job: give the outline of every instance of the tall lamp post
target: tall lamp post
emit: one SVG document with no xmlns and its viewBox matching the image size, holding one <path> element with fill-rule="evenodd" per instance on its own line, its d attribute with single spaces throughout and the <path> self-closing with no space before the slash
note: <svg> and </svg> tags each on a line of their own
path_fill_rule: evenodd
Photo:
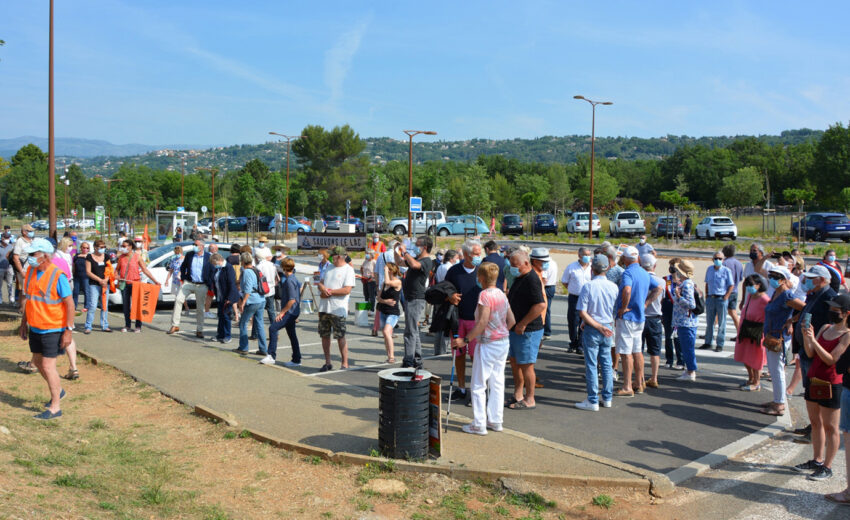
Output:
<svg viewBox="0 0 850 520">
<path fill-rule="evenodd" d="M 591 148 L 590 182 L 589 201 L 589 211 L 588 238 L 592 240 L 593 234 L 593 207 L 594 185 L 594 177 L 595 155 L 594 151 L 595 137 L 595 111 L 596 105 L 612 105 L 613 103 L 609 101 L 595 101 L 588 99 L 581 95 L 575 95 L 574 99 L 584 100 L 591 104 L 592 108 L 592 125 Z"/>
<path fill-rule="evenodd" d="M 50 0 L 49 9 L 49 51 L 48 110 L 48 196 L 49 236 L 55 236 L 56 232 L 56 204 L 55 181 L 55 151 L 54 128 L 54 15 L 54 1 Z"/>
<path fill-rule="evenodd" d="M 215 177 L 218 171 L 218 168 L 208 168 L 196 167 L 195 170 L 198 171 L 208 171 L 211 175 L 212 210 L 211 230 L 211 234 L 214 238 L 215 232 Z"/>
<path fill-rule="evenodd" d="M 287 158 L 286 165 L 287 163 L 286 178 L 286 197 L 285 212 L 286 210 L 285 220 L 283 225 L 284 233 L 284 241 L 288 238 L 289 201 L 290 195 L 290 166 L 291 144 L 291 140 L 306 137 L 301 135 L 296 136 L 292 136 L 270 131 L 269 134 L 285 138 L 287 143 Z"/>
<path fill-rule="evenodd" d="M 412 147 L 413 137 L 420 134 L 429 135 L 437 135 L 437 132 L 433 131 L 407 130 L 402 131 L 409 136 L 409 205 L 412 198 Z M 409 206 L 408 219 L 408 238 L 412 237 L 412 213 Z"/>
</svg>

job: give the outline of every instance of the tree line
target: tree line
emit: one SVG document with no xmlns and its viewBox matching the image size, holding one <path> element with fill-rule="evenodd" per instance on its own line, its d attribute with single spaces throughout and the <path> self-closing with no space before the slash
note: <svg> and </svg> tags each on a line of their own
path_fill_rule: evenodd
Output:
<svg viewBox="0 0 850 520">
<path fill-rule="evenodd" d="M 838 123 L 826 130 L 817 141 L 810 139 L 794 144 L 772 143 L 752 137 L 736 140 L 723 147 L 696 144 L 679 147 L 670 156 L 658 159 L 621 160 L 615 157 L 597 157 L 594 172 L 594 206 L 602 210 L 635 209 L 650 205 L 657 208 L 693 204 L 706 208 L 790 205 L 845 210 L 850 206 L 850 129 Z M 484 214 L 528 211 L 560 211 L 586 208 L 589 200 L 590 156 L 580 153 L 574 163 L 528 162 L 500 155 L 481 155 L 470 161 L 430 160 L 413 166 L 413 193 L 422 197 L 425 208 L 440 208 L 451 214 L 468 213 Z M 346 200 L 351 201 L 352 213 L 360 217 L 361 200 L 388 217 L 407 213 L 408 162 L 403 159 L 374 164 L 363 153 L 367 143 L 348 125 L 327 129 L 313 124 L 302 131 L 303 138 L 293 141 L 289 192 L 290 214 L 344 213 Z M 103 178 L 89 178 L 77 164 L 68 168 L 68 188 L 72 207 L 92 209 L 97 205 L 109 206 L 113 216 L 141 216 L 156 209 L 175 209 L 181 202 L 181 172 L 123 163 L 113 175 L 109 188 Z M 218 214 L 253 215 L 284 212 L 286 197 L 286 169 L 273 169 L 255 157 L 239 168 L 215 174 L 216 206 Z M 45 153 L 32 144 L 19 149 L 9 164 L 0 159 L 0 202 L 11 213 L 47 214 L 47 163 Z M 212 206 L 211 172 L 202 171 L 185 175 L 183 195 L 188 211 Z M 57 181 L 57 200 L 62 211 L 62 181 Z"/>
</svg>

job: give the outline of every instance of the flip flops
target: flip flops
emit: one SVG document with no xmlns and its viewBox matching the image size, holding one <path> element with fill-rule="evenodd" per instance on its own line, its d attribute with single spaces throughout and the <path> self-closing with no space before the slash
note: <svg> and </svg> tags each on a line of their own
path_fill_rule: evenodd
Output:
<svg viewBox="0 0 850 520">
<path fill-rule="evenodd" d="M 526 404 L 524 400 L 520 400 L 508 406 L 509 409 L 516 410 L 531 410 L 536 408 L 536 405 L 530 406 Z"/>
</svg>

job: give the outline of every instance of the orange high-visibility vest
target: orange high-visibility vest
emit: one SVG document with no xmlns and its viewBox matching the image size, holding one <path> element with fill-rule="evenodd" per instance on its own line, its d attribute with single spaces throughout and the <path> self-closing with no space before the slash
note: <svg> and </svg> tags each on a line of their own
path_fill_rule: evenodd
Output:
<svg viewBox="0 0 850 520">
<path fill-rule="evenodd" d="M 36 275 L 37 269 L 32 267 L 28 270 L 25 286 L 26 304 L 26 318 L 29 326 L 44 330 L 59 329 L 66 327 L 66 308 L 58 292 L 58 278 L 63 271 L 51 263 L 38 279 Z"/>
</svg>

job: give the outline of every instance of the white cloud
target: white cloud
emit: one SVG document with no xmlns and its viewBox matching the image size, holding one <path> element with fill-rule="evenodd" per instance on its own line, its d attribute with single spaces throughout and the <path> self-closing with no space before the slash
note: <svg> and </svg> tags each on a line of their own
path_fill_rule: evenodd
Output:
<svg viewBox="0 0 850 520">
<path fill-rule="evenodd" d="M 325 52 L 324 70 L 325 82 L 330 92 L 326 107 L 330 110 L 336 110 L 339 102 L 344 94 L 343 89 L 345 80 L 351 67 L 353 59 L 359 48 L 362 38 L 366 31 L 372 16 L 362 21 L 349 31 L 341 35 L 334 45 Z"/>
</svg>

